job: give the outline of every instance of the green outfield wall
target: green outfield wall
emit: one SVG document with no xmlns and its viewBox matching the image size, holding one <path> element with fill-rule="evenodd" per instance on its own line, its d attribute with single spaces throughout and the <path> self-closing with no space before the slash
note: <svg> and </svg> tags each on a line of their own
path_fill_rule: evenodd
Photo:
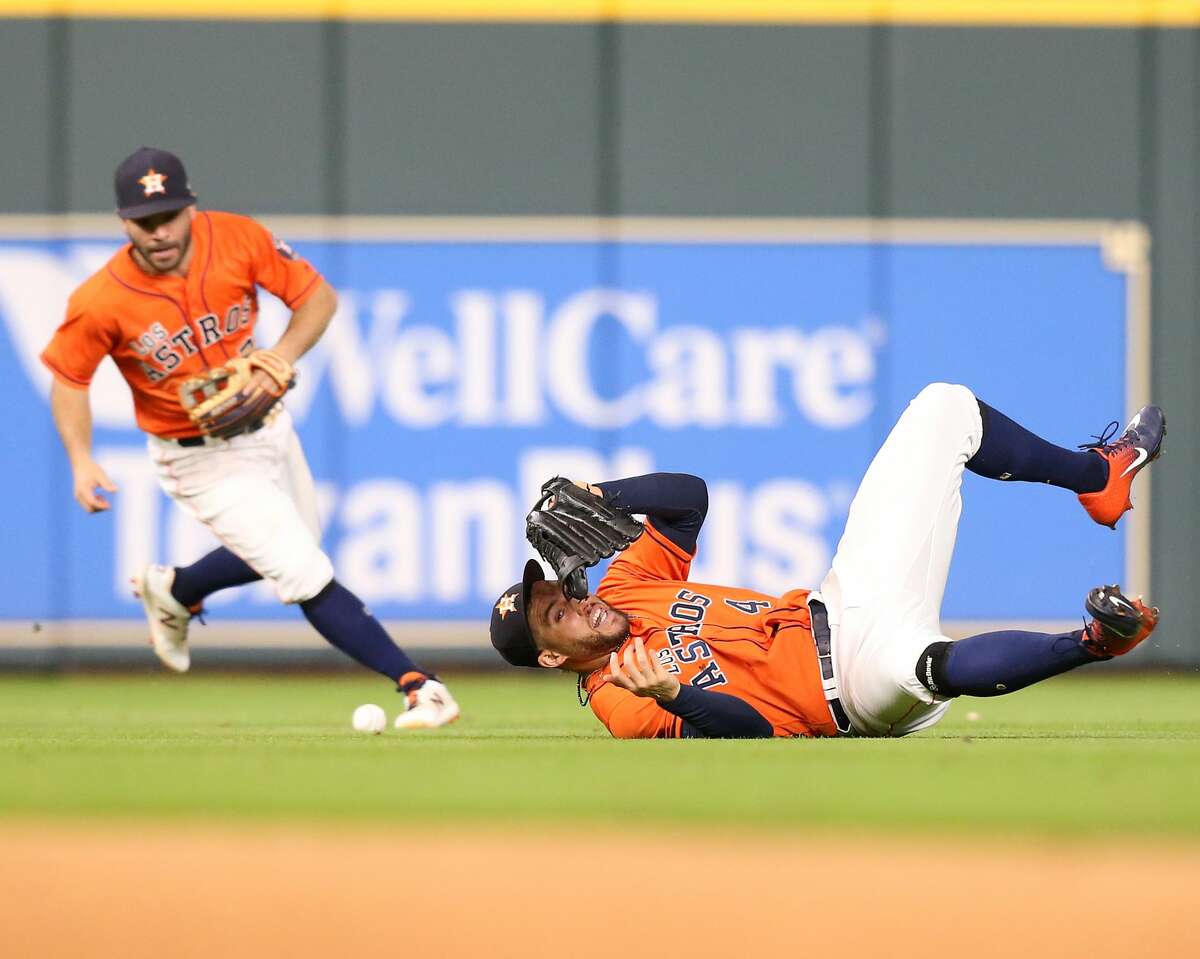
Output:
<svg viewBox="0 0 1200 959">
<path fill-rule="evenodd" d="M 264 214 L 474 216 L 644 216 L 1099 219 L 1141 221 L 1151 236 L 1152 399 L 1167 408 L 1171 424 L 1168 458 L 1153 476 L 1152 582 L 1164 615 L 1164 638 L 1142 661 L 1199 664 L 1200 522 L 1196 508 L 1200 280 L 1200 11 L 1195 4 L 1109 4 L 896 3 L 894 20 L 871 21 L 871 4 L 654 4 L 346 4 L 341 19 L 320 19 L 328 6 L 184 4 L 170 20 L 144 18 L 133 5 L 0 3 L 0 61 L 6 65 L 0 124 L 5 134 L 0 214 L 101 213 L 111 208 L 111 172 L 120 157 L 143 142 L 182 153 L 204 206 Z M 1090 357 L 1112 345 L 1085 341 L 1061 362 L 1061 390 L 1089 376 Z"/>
</svg>

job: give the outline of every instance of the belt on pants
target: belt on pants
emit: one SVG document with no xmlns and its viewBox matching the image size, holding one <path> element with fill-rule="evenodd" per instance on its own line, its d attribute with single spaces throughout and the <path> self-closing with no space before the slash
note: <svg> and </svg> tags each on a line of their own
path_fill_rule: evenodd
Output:
<svg viewBox="0 0 1200 959">
<path fill-rule="evenodd" d="M 854 731 L 848 715 L 840 699 L 833 665 L 831 636 L 826 607 L 819 600 L 811 599 L 809 605 L 812 627 L 812 633 L 816 649 L 822 680 L 824 695 L 840 735 L 853 735 Z"/>
<path fill-rule="evenodd" d="M 233 437 L 218 438 L 201 435 L 176 438 L 162 438 L 181 447 L 197 447 L 214 444 Z M 262 428 L 272 419 L 269 417 L 251 426 L 240 433 L 233 435 L 244 435 L 253 433 Z"/>
</svg>

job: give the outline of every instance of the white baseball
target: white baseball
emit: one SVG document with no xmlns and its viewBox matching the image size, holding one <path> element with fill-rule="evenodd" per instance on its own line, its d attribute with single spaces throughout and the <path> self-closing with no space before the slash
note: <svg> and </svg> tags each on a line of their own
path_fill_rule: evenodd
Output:
<svg viewBox="0 0 1200 959">
<path fill-rule="evenodd" d="M 359 732 L 373 734 L 379 734 L 384 730 L 387 724 L 387 718 L 384 709 L 378 705 L 369 703 L 360 706 L 353 712 L 352 723 L 354 729 Z"/>
</svg>

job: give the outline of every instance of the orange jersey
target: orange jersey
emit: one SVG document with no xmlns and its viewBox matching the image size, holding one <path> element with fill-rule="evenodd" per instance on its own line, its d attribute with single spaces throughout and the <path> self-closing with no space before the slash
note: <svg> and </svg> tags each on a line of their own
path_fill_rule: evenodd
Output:
<svg viewBox="0 0 1200 959">
<path fill-rule="evenodd" d="M 770 723 L 776 736 L 835 736 L 838 730 L 825 700 L 807 604 L 808 590 L 792 590 L 779 599 L 749 590 L 687 582 L 692 557 L 647 523 L 645 533 L 614 560 L 597 590 L 598 597 L 630 617 L 630 635 L 617 657 L 639 636 L 650 654 L 677 674 L 681 683 L 735 696 L 750 704 Z M 680 735 L 681 719 L 661 708 L 652 698 L 639 697 L 601 678 L 607 667 L 592 672 L 584 681 L 592 710 L 617 738 L 674 738 Z"/>
<path fill-rule="evenodd" d="M 127 244 L 70 296 L 64 321 L 40 357 L 62 384 L 87 389 L 101 360 L 110 354 L 132 391 L 138 427 L 149 433 L 172 438 L 197 434 L 177 396 L 181 380 L 252 349 L 252 338 L 258 310 L 256 286 L 266 288 L 294 311 L 319 287 L 321 276 L 254 219 L 230 213 L 200 211 L 193 220 L 191 236 L 192 252 L 186 277 L 146 274 L 132 258 L 132 244 Z"/>
</svg>

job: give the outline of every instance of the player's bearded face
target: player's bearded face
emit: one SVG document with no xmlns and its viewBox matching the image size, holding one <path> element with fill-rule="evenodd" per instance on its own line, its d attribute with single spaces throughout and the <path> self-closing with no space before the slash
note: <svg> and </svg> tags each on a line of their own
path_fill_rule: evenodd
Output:
<svg viewBox="0 0 1200 959">
<path fill-rule="evenodd" d="M 575 660 L 585 660 L 616 650 L 629 636 L 629 618 L 593 595 L 583 600 L 568 600 L 557 583 L 542 582 L 535 584 L 532 605 L 531 625 L 542 647 L 560 652 Z"/>
<path fill-rule="evenodd" d="M 185 258 L 190 247 L 192 208 L 186 207 L 177 211 L 168 211 L 141 218 L 124 221 L 127 235 L 140 256 L 143 265 L 154 272 L 165 273 L 177 268 Z"/>
</svg>

